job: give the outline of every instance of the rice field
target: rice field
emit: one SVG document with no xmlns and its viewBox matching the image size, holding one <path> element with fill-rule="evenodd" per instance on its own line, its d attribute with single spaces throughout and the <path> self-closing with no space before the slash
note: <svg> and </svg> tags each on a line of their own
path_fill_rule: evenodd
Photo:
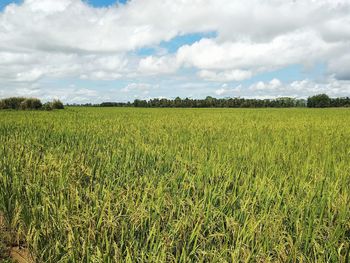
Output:
<svg viewBox="0 0 350 263">
<path fill-rule="evenodd" d="M 11 246 L 19 246 L 28 249 L 34 262 L 350 262 L 350 109 L 164 109 L 120 108 L 69 108 L 62 111 L 43 112 L 29 111 L 0 111 L 0 211 L 3 223 L 0 234 L 0 252 Z"/>
</svg>

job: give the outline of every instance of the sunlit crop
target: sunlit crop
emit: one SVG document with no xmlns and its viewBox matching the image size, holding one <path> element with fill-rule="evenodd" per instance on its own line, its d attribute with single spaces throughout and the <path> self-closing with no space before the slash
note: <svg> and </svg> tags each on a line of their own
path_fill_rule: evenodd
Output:
<svg viewBox="0 0 350 263">
<path fill-rule="evenodd" d="M 350 230 L 350 110 L 346 109 L 146 109 L 124 108 L 68 108 L 64 110 L 48 112 L 29 111 L 25 112 L 7 111 L 0 112 L 0 210 L 6 226 L 7 244 L 19 244 L 28 248 L 36 262 L 276 262 L 349 262 Z"/>
</svg>

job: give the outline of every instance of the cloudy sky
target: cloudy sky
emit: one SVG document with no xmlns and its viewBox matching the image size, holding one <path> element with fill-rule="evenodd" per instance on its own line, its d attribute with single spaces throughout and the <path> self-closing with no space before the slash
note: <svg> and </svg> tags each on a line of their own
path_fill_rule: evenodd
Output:
<svg viewBox="0 0 350 263">
<path fill-rule="evenodd" d="M 22 1 L 0 0 L 0 97 L 20 95 L 38 97 L 44 100 L 58 98 L 66 102 L 84 103 L 88 102 L 121 101 L 159 97 L 173 98 L 177 96 L 183 97 L 202 98 L 207 96 L 224 97 L 248 97 L 265 98 L 287 96 L 302 98 L 319 93 L 326 93 L 331 96 L 350 96 L 350 0 L 132 0 L 128 1 L 98 0 L 26 0 Z"/>
</svg>

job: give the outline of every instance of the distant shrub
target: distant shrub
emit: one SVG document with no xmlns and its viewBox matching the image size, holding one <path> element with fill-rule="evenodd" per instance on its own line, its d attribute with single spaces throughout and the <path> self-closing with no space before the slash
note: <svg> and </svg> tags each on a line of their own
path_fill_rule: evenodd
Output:
<svg viewBox="0 0 350 263">
<path fill-rule="evenodd" d="M 38 99 L 36 98 L 14 97 L 11 97 L 9 98 L 5 98 L 0 100 L 0 110 L 3 109 L 24 110 L 40 110 L 38 109 L 47 110 L 60 109 L 64 109 L 64 107 L 63 103 L 59 100 L 53 100 L 52 102 L 48 102 L 44 104 Z"/>
<path fill-rule="evenodd" d="M 42 110 L 50 111 L 53 110 L 52 103 L 53 102 L 46 102 L 48 103 L 44 103 L 42 106 Z"/>
<path fill-rule="evenodd" d="M 0 105 L 0 109 L 20 109 L 20 106 L 23 101 L 27 99 L 26 98 L 20 97 L 9 97 L 11 98 L 6 98 L 1 100 Z"/>
<path fill-rule="evenodd" d="M 40 100 L 35 98 L 27 98 L 20 103 L 20 107 L 18 107 L 22 110 L 37 110 L 41 108 L 42 106 L 42 104 Z"/>
<path fill-rule="evenodd" d="M 53 100 L 52 104 L 51 102 L 52 109 L 64 109 L 64 107 L 63 103 L 59 100 L 55 99 L 56 100 Z"/>
<path fill-rule="evenodd" d="M 6 106 L 4 101 L 2 100 L 0 100 L 0 109 L 5 109 L 5 105 Z"/>
</svg>

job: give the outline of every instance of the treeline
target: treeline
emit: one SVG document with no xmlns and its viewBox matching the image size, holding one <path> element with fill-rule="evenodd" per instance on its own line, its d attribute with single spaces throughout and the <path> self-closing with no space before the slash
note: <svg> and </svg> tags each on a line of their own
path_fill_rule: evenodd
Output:
<svg viewBox="0 0 350 263">
<path fill-rule="evenodd" d="M 325 94 L 319 94 L 308 98 L 307 101 L 307 107 L 314 108 L 336 107 L 350 107 L 350 97 L 332 98 Z"/>
<path fill-rule="evenodd" d="M 307 99 L 297 99 L 288 97 L 284 97 L 273 99 L 256 99 L 234 98 L 225 98 L 219 99 L 208 96 L 204 99 L 193 99 L 187 98 L 183 99 L 178 97 L 174 99 L 168 99 L 164 98 L 160 99 L 157 98 L 148 100 L 141 100 L 137 99 L 132 102 L 104 102 L 100 104 L 72 104 L 72 106 L 83 106 L 106 107 L 128 107 L 163 108 L 167 108 L 171 107 L 176 108 L 279 108 L 302 107 L 318 108 L 325 107 L 350 107 L 350 97 L 338 98 L 331 98 L 325 94 L 320 94 L 318 95 L 312 96 Z"/>
<path fill-rule="evenodd" d="M 89 103 L 85 104 L 66 104 L 69 106 L 102 107 L 134 107 L 157 108 L 280 108 L 303 107 L 315 108 L 336 107 L 350 107 L 350 97 L 332 98 L 325 94 L 319 94 L 310 97 L 306 100 L 287 97 L 283 97 L 274 99 L 256 99 L 234 98 L 220 98 L 220 99 L 208 96 L 204 99 L 193 99 L 187 98 L 183 99 L 179 97 L 174 99 L 158 98 L 147 100 L 141 100 L 137 99 L 132 102 L 105 102 L 98 104 L 93 104 Z M 13 97 L 0 100 L 0 109 L 33 110 L 44 110 L 63 109 L 64 107 L 63 103 L 57 99 L 43 104 L 38 98 Z"/>
<path fill-rule="evenodd" d="M 287 98 L 267 99 L 255 99 L 233 98 L 227 98 L 219 99 L 208 96 L 204 99 L 192 99 L 188 98 L 182 99 L 178 97 L 174 99 L 168 99 L 164 98 L 160 99 L 157 98 L 148 100 L 141 100 L 137 99 L 132 102 L 104 102 L 100 104 L 70 104 L 70 106 L 81 106 L 104 107 L 128 107 L 163 108 L 255 108 L 272 107 L 276 108 L 297 107 L 306 107 L 306 100 L 302 99 Z"/>
<path fill-rule="evenodd" d="M 259 108 L 270 107 L 274 108 L 297 107 L 305 107 L 306 100 L 289 98 L 265 99 L 256 99 L 234 98 L 227 98 L 219 99 L 208 96 L 204 99 L 190 99 L 188 98 L 182 99 L 178 97 L 173 100 L 165 99 L 152 99 L 147 101 L 143 100 L 134 100 L 134 107 L 175 107 L 198 108 Z"/>
<path fill-rule="evenodd" d="M 43 104 L 39 99 L 35 98 L 15 97 L 10 98 L 1 99 L 0 102 L 0 110 L 2 109 L 23 110 L 49 110 L 60 109 L 64 109 L 64 107 L 63 103 L 59 100 L 54 100 L 51 102 L 47 102 Z"/>
</svg>

